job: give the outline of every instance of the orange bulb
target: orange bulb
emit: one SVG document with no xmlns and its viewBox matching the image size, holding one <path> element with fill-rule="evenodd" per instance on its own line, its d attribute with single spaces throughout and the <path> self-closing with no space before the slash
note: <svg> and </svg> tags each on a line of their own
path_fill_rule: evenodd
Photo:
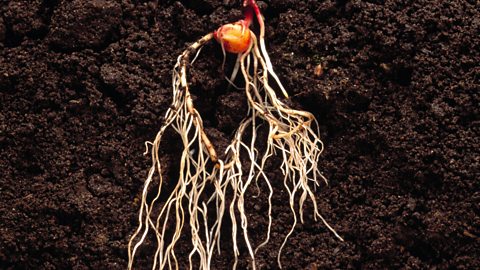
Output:
<svg viewBox="0 0 480 270">
<path fill-rule="evenodd" d="M 214 34 L 215 39 L 220 43 L 221 43 L 226 51 L 232 53 L 241 53 L 245 52 L 248 48 L 251 41 L 251 36 L 250 31 L 248 28 L 248 24 L 243 20 L 233 23 L 227 24 L 220 27 Z"/>
</svg>

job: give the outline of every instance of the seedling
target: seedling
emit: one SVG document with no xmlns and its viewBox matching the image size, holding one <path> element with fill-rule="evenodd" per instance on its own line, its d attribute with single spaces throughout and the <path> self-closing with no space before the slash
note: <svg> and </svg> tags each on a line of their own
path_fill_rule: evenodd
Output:
<svg viewBox="0 0 480 270">
<path fill-rule="evenodd" d="M 282 157 L 281 170 L 284 176 L 283 183 L 289 195 L 289 204 L 294 220 L 292 226 L 278 252 L 278 264 L 281 268 L 281 252 L 299 219 L 303 223 L 303 207 L 306 200 L 311 199 L 315 221 L 318 217 L 337 238 L 342 239 L 320 214 L 313 189 L 322 181 L 327 182 L 326 178 L 319 171 L 317 161 L 323 150 L 323 144 L 319 137 L 318 123 L 311 113 L 291 108 L 280 100 L 270 82 L 271 77 L 286 99 L 287 92 L 274 71 L 265 46 L 265 28 L 263 18 L 255 0 L 244 0 L 243 5 L 245 18 L 235 23 L 227 24 L 204 36 L 187 48 L 178 58 L 173 71 L 173 101 L 165 116 L 164 121 L 154 141 L 146 143 L 148 153 L 150 147 L 152 164 L 144 185 L 138 219 L 139 225 L 128 245 L 129 264 L 127 268 L 132 269 L 136 253 L 152 230 L 156 238 L 157 245 L 152 264 L 152 269 L 179 268 L 174 246 L 185 231 L 185 222 L 189 224 L 192 248 L 188 258 L 192 269 L 194 257 L 199 257 L 199 269 L 209 269 L 215 251 L 220 252 L 221 228 L 226 214 L 231 218 L 234 267 L 238 264 L 239 251 L 238 240 L 241 231 L 252 262 L 252 268 L 256 268 L 255 253 L 269 242 L 272 223 L 272 202 L 273 188 L 264 170 L 267 160 L 274 154 Z M 248 113 L 237 129 L 223 159 L 219 158 L 214 145 L 203 128 L 203 121 L 192 100 L 187 79 L 187 65 L 194 63 L 190 59 L 194 53 L 198 54 L 201 47 L 212 39 L 216 39 L 220 44 L 224 53 L 234 53 L 238 55 L 231 79 L 232 82 L 239 71 L 243 78 L 248 102 Z M 159 154 L 160 143 L 165 131 L 170 126 L 180 135 L 183 144 L 178 182 L 165 202 L 159 202 L 163 182 Z M 258 181 L 264 181 L 268 187 L 268 228 L 263 242 L 254 248 L 249 239 L 248 222 L 245 206 L 245 195 L 252 182 L 258 185 Z M 268 125 L 268 136 L 265 150 L 261 153 L 257 148 L 257 133 L 261 122 Z M 150 186 L 158 180 L 158 189 L 155 197 L 149 203 L 147 196 Z M 259 35 L 249 29 L 255 16 L 259 26 Z M 206 194 L 206 186 L 211 186 L 215 191 L 211 194 Z M 174 230 L 173 234 L 166 234 L 167 225 Z M 250 161 L 246 167 L 241 159 Z M 298 210 L 294 205 L 298 198 Z"/>
</svg>

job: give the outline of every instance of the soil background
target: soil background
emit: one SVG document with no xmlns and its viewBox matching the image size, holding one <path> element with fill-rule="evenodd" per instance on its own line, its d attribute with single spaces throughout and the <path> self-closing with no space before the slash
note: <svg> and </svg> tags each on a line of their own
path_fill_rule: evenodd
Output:
<svg viewBox="0 0 480 270">
<path fill-rule="evenodd" d="M 475 0 L 408 1 L 272 0 L 259 2 L 266 21 L 266 42 L 275 69 L 291 96 L 290 105 L 313 112 L 319 121 L 325 148 L 319 164 L 330 184 L 316 190 L 320 212 L 346 241 L 340 242 L 320 223 L 313 220 L 310 206 L 305 209 L 305 223 L 297 226 L 283 252 L 282 263 L 285 269 L 480 269 L 480 121 L 479 117 L 480 45 L 480 4 Z M 127 262 L 127 242 L 137 225 L 138 199 L 151 161 L 144 155 L 144 141 L 153 140 L 172 97 L 171 73 L 177 57 L 190 43 L 223 24 L 241 19 L 240 0 L 131 1 L 89 0 L 19 0 L 0 2 L 0 269 L 125 269 Z M 212 41 L 203 50 L 189 75 L 196 104 L 203 116 L 208 133 L 220 145 L 228 141 L 247 109 L 243 91 L 228 87 L 221 68 L 223 57 L 219 45 Z M 263 269 L 277 269 L 276 254 L 292 222 L 280 171 L 272 165 L 267 172 L 275 188 L 273 201 L 275 220 L 270 245 L 257 253 L 257 267 Z M 161 152 L 169 185 L 174 186 L 180 151 L 177 135 L 171 131 Z M 251 216 L 251 237 L 256 244 L 264 237 L 266 200 L 250 198 L 247 203 Z M 231 241 L 225 234 L 221 255 L 215 255 L 212 269 L 228 269 L 232 267 Z M 150 269 L 149 248 L 138 254 L 136 269 Z M 251 268 L 244 243 L 241 247 L 239 269 Z M 177 254 L 183 263 L 190 250 L 188 240 L 178 245 Z M 228 56 L 225 71 L 233 69 L 234 56 Z"/>
</svg>

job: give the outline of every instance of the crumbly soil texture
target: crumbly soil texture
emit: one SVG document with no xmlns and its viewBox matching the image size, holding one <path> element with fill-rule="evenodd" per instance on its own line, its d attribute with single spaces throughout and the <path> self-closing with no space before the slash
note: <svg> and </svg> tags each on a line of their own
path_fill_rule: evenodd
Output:
<svg viewBox="0 0 480 270">
<path fill-rule="evenodd" d="M 480 66 L 480 7 L 477 1 L 466 0 L 416 1 L 265 0 L 259 2 L 266 21 L 266 43 L 274 68 L 290 95 L 288 105 L 315 113 L 325 148 L 318 165 L 330 184 L 318 186 L 315 192 L 321 214 L 345 241 L 339 241 L 321 222 L 313 220 L 311 202 L 306 202 L 304 224 L 298 224 L 284 248 L 280 260 L 285 269 L 480 269 Z M 139 198 L 151 162 L 143 142 L 153 140 L 172 99 L 172 69 L 178 56 L 191 43 L 225 23 L 238 20 L 242 17 L 240 0 L 135 1 L 131 0 L 14 0 L 0 3 L 0 269 L 125 269 L 127 265 L 127 244 L 138 223 Z M 246 112 L 246 100 L 243 90 L 229 86 L 225 78 L 233 69 L 235 56 L 227 56 L 224 69 L 221 47 L 213 41 L 205 46 L 189 72 L 189 83 L 207 132 L 221 153 Z M 257 269 L 278 269 L 277 253 L 293 222 L 278 157 L 272 157 L 266 172 L 273 186 L 273 223 L 270 244 L 256 253 Z M 248 196 L 249 234 L 255 246 L 264 239 L 268 222 L 267 192 L 261 183 L 261 195 L 254 189 Z M 178 176 L 181 142 L 175 131 L 169 130 L 160 149 L 166 192 L 172 189 Z M 212 269 L 232 269 L 233 261 L 230 221 L 226 215 L 222 233 L 221 252 L 212 258 Z M 135 269 L 150 269 L 156 240 L 150 236 L 136 258 Z M 175 249 L 181 268 L 185 269 L 191 247 L 187 230 Z M 238 269 L 252 269 L 251 261 L 240 233 Z"/>
</svg>

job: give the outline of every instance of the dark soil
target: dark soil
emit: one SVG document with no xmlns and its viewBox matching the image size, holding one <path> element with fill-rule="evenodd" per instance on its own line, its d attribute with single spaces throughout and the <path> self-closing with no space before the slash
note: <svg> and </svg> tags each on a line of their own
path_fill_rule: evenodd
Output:
<svg viewBox="0 0 480 270">
<path fill-rule="evenodd" d="M 304 225 L 298 225 L 283 253 L 282 262 L 286 269 L 480 269 L 480 263 L 480 47 L 480 5 L 473 0 L 399 1 L 268 0 L 260 3 L 267 25 L 267 45 L 275 68 L 290 93 L 292 106 L 312 111 L 318 119 L 326 149 L 319 164 L 331 184 L 317 191 L 321 213 L 346 241 L 340 243 L 321 223 L 317 223 L 307 214 Z M 126 245 L 137 224 L 138 198 L 151 160 L 144 156 L 144 141 L 153 140 L 171 100 L 171 71 L 178 55 L 193 41 L 224 23 L 241 18 L 239 0 L 211 0 L 153 1 L 73 0 L 15 0 L 0 3 L 0 269 L 125 269 L 127 261 Z M 221 66 L 222 54 L 219 45 L 211 43 L 204 48 L 190 75 L 192 90 L 209 132 L 216 141 L 227 142 L 245 112 L 246 103 L 242 91 L 227 88 Z M 277 269 L 276 254 L 292 221 L 279 170 L 273 168 L 268 172 L 275 189 L 274 206 L 275 221 L 270 246 L 257 254 L 258 266 L 264 269 Z M 264 236 L 266 203 L 263 199 L 249 199 L 248 207 L 259 212 L 251 222 L 251 236 L 256 242 Z M 167 139 L 170 146 L 162 150 L 169 181 L 174 183 L 178 157 L 176 136 L 173 132 Z M 214 258 L 214 269 L 229 269 L 232 265 L 229 238 L 224 237 L 224 252 Z M 137 269 L 150 269 L 148 252 L 139 253 Z M 239 270 L 249 267 L 248 255 L 243 246 Z M 188 241 L 178 247 L 177 256 L 188 256 Z M 232 56 L 227 61 L 226 71 L 231 70 L 234 60 Z"/>
</svg>

